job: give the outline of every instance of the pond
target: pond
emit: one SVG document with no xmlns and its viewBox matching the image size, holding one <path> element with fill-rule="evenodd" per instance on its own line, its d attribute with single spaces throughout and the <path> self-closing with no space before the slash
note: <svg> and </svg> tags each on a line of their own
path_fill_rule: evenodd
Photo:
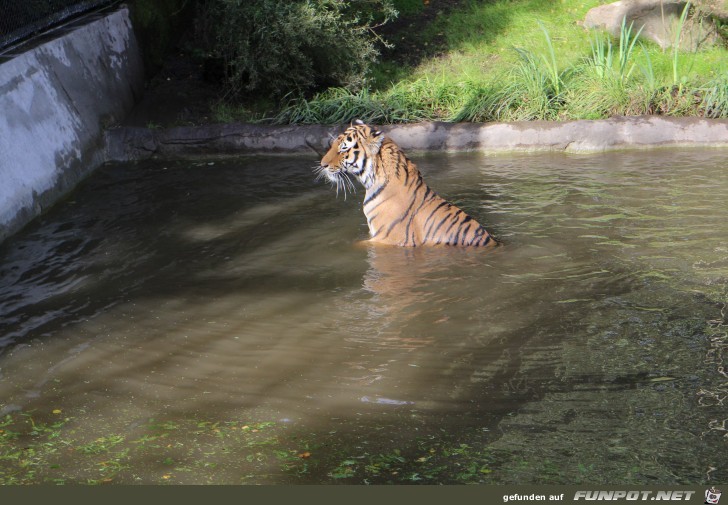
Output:
<svg viewBox="0 0 728 505">
<path fill-rule="evenodd" d="M 490 251 L 450 248 L 408 249 L 367 245 L 362 191 L 344 196 L 313 177 L 313 158 L 281 157 L 107 165 L 81 185 L 70 197 L 0 247 L 0 483 L 117 483 L 252 484 L 303 483 L 694 484 L 728 482 L 725 361 L 728 330 L 726 315 L 728 268 L 728 152 L 719 150 L 658 150 L 583 155 L 462 153 L 412 156 L 432 188 L 483 223 L 505 246 Z"/>
</svg>

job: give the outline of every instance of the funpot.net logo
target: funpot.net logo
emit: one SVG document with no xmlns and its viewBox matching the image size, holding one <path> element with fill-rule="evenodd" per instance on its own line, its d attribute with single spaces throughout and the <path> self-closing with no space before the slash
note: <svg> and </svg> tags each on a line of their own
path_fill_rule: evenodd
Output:
<svg viewBox="0 0 728 505">
<path fill-rule="evenodd" d="M 690 490 L 678 490 L 656 491 L 649 490 L 639 491 L 634 491 L 613 490 L 609 491 L 576 491 L 573 500 L 576 501 L 620 501 L 624 500 L 629 501 L 688 501 L 695 495 L 696 491 Z"/>
</svg>

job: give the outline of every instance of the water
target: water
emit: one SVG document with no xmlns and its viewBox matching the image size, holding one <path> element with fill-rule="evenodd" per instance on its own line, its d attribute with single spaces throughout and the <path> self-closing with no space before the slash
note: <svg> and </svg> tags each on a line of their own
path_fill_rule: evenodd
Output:
<svg viewBox="0 0 728 505">
<path fill-rule="evenodd" d="M 506 245 L 494 251 L 441 248 L 411 250 L 367 245 L 361 193 L 337 198 L 329 187 L 314 182 L 308 158 L 253 158 L 208 162 L 157 162 L 104 167 L 63 203 L 0 248 L 0 414 L 0 482 L 237 483 L 574 483 L 703 484 L 728 481 L 726 438 L 725 311 L 728 264 L 728 178 L 726 151 L 664 151 L 643 153 L 503 155 L 461 154 L 414 157 L 431 186 L 482 222 Z"/>
</svg>

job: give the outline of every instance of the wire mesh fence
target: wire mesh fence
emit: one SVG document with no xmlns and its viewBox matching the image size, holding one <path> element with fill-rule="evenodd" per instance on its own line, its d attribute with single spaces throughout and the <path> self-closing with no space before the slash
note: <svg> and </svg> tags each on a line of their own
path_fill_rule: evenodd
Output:
<svg viewBox="0 0 728 505">
<path fill-rule="evenodd" d="M 59 25 L 87 12 L 116 3 L 119 0 L 0 0 L 0 51 L 24 41 L 48 29 Z"/>
</svg>

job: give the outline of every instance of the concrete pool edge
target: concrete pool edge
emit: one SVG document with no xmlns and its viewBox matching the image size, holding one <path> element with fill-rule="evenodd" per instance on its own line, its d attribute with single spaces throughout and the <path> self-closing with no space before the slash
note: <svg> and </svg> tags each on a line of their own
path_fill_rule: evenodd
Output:
<svg viewBox="0 0 728 505">
<path fill-rule="evenodd" d="M 530 151 L 595 152 L 628 149 L 651 149 L 661 147 L 728 147 L 728 119 L 676 118 L 657 116 L 637 116 L 633 117 L 616 117 L 604 120 L 579 120 L 559 122 L 531 121 L 508 123 L 456 123 L 428 122 L 381 126 L 405 151 L 473 151 L 496 152 Z M 108 160 L 117 162 L 136 161 L 152 158 L 175 159 L 192 157 L 231 156 L 249 154 L 286 154 L 309 153 L 315 156 L 314 148 L 320 152 L 326 149 L 330 137 L 341 132 L 344 126 L 306 125 L 277 126 L 241 123 L 232 123 L 157 129 L 121 127 L 106 131 L 106 151 Z"/>
</svg>

